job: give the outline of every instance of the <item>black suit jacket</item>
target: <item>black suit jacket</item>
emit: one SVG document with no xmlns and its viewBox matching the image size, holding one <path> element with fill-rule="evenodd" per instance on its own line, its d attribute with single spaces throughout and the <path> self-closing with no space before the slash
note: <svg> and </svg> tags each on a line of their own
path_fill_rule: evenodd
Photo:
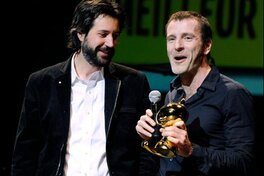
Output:
<svg viewBox="0 0 264 176">
<path fill-rule="evenodd" d="M 67 61 L 45 68 L 30 75 L 26 86 L 25 93 L 16 139 L 12 162 L 11 173 L 12 176 L 52 176 L 63 175 L 66 147 L 69 129 L 70 115 L 71 76 L 71 58 Z M 109 66 L 104 69 L 105 83 L 105 129 L 107 141 L 106 147 L 107 161 L 111 176 L 134 176 L 141 175 L 143 176 L 154 175 L 158 169 L 158 164 L 155 157 L 141 148 L 141 140 L 134 129 L 140 116 L 145 113 L 145 109 L 149 106 L 148 94 L 150 89 L 147 79 L 143 73 L 135 70 L 112 62 Z"/>
</svg>

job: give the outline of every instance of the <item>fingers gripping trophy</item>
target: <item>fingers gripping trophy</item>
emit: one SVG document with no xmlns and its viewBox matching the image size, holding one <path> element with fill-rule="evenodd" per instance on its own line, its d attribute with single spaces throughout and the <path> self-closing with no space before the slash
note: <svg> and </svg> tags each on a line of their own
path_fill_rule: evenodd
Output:
<svg viewBox="0 0 264 176">
<path fill-rule="evenodd" d="M 156 123 L 155 130 L 151 138 L 148 140 L 143 141 L 143 147 L 150 152 L 154 154 L 162 157 L 171 158 L 176 157 L 176 154 L 177 150 L 174 146 L 166 137 L 162 137 L 160 132 L 160 128 L 163 128 L 174 125 L 175 123 L 179 121 L 183 121 L 185 122 L 187 120 L 188 112 L 184 104 L 185 104 L 185 99 L 182 99 L 178 102 L 171 102 L 166 105 L 162 106 L 158 111 L 157 104 L 161 98 L 161 94 L 158 90 L 154 90 L 149 93 L 149 99 L 151 103 L 151 107 L 153 114 L 153 116 L 152 116 Z"/>
</svg>

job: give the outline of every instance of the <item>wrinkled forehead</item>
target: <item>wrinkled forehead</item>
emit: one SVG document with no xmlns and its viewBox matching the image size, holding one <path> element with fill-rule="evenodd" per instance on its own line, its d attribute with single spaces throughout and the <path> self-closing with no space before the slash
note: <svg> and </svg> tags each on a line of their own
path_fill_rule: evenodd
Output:
<svg viewBox="0 0 264 176">
<path fill-rule="evenodd" d="M 180 33 L 201 33 L 201 27 L 198 21 L 192 18 L 187 18 L 183 19 L 178 19 L 170 21 L 167 26 L 166 33 L 168 35 L 175 32 Z"/>
</svg>

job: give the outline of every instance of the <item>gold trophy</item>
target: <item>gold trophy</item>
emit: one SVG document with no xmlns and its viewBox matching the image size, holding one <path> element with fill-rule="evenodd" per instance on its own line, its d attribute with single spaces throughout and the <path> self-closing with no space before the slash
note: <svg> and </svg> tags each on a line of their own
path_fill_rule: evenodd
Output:
<svg viewBox="0 0 264 176">
<path fill-rule="evenodd" d="M 172 102 L 168 104 L 161 107 L 159 111 L 155 114 L 154 112 L 153 114 L 154 120 L 155 120 L 157 124 L 155 130 L 155 131 L 150 139 L 146 141 L 143 141 L 143 147 L 153 154 L 163 157 L 170 158 L 176 157 L 176 149 L 172 143 L 165 137 L 162 137 L 159 131 L 160 128 L 171 126 L 177 122 L 180 121 L 186 121 L 188 114 L 188 112 L 184 104 L 185 103 L 185 99 L 181 99 L 181 101 L 177 102 Z"/>
</svg>

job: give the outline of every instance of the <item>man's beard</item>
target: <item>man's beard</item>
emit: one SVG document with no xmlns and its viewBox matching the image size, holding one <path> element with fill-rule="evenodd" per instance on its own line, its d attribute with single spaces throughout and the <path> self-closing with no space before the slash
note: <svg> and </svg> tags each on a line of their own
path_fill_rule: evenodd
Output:
<svg viewBox="0 0 264 176">
<path fill-rule="evenodd" d="M 86 41 L 81 47 L 84 57 L 88 63 L 94 66 L 99 67 L 104 67 L 108 65 L 111 62 L 112 58 L 113 57 L 115 52 L 114 48 L 107 48 L 109 47 L 100 48 L 100 46 L 97 46 L 94 50 L 87 45 L 86 46 Z M 104 59 L 100 58 L 97 57 L 97 54 L 100 50 L 108 53 L 108 57 Z"/>
</svg>

